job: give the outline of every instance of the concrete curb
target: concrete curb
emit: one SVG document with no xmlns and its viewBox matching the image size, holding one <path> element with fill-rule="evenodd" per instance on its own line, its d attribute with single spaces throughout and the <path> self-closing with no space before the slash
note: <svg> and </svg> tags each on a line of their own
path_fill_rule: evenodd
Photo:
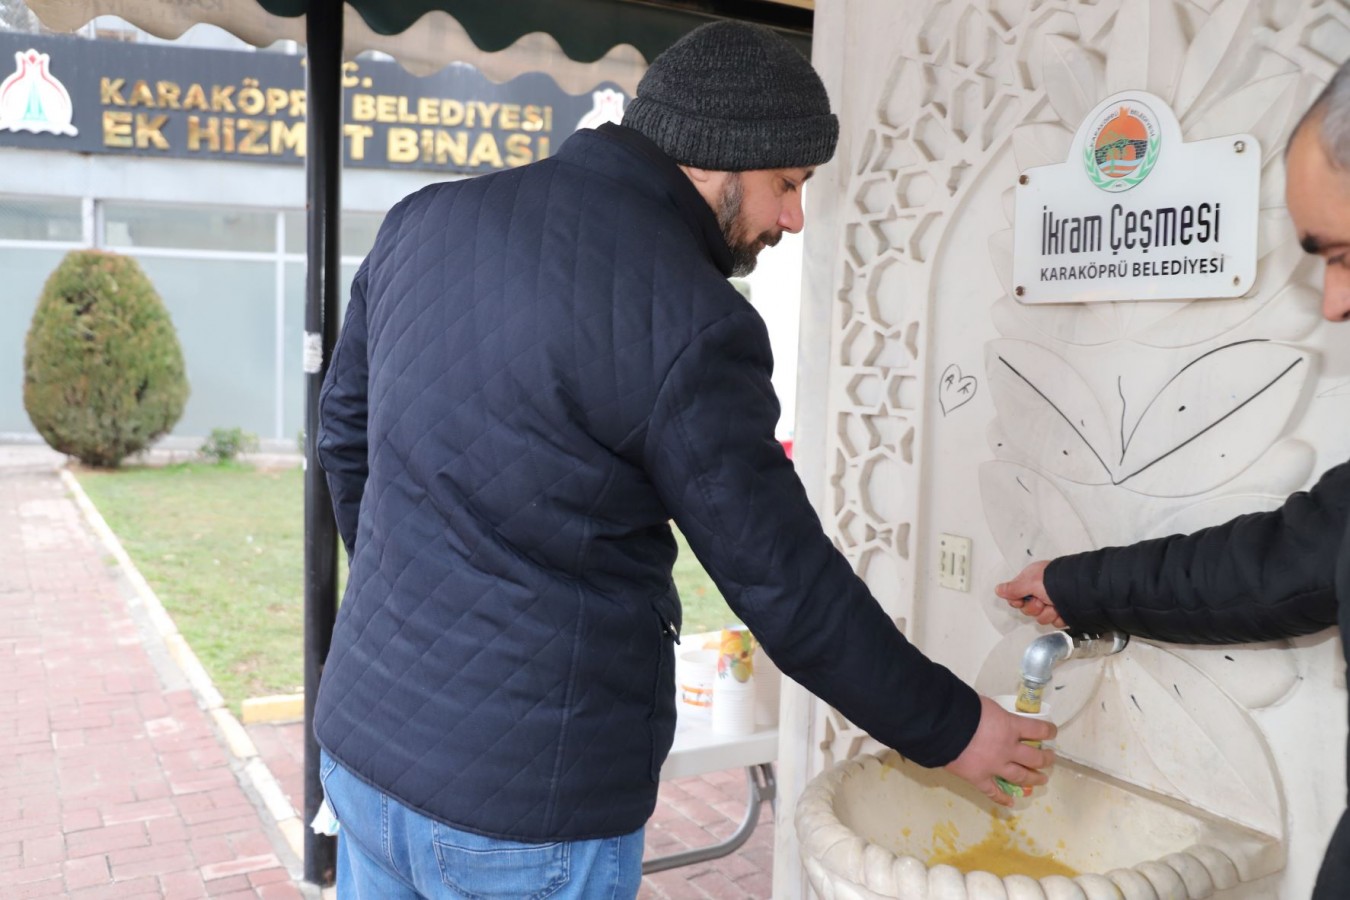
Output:
<svg viewBox="0 0 1350 900">
<path fill-rule="evenodd" d="M 69 469 L 61 468 L 58 474 L 90 526 L 113 558 L 131 586 L 172 659 L 190 686 L 201 708 L 211 716 L 222 740 L 240 765 L 241 781 L 259 798 L 296 857 L 304 861 L 304 827 L 299 814 L 287 799 L 278 781 L 259 756 L 256 747 L 241 723 L 225 705 L 221 694 L 151 587 L 138 570 L 120 542 Z"/>
<path fill-rule="evenodd" d="M 241 718 L 244 724 L 281 723 L 302 721 L 304 713 L 304 694 L 287 694 L 245 699 L 241 706 Z"/>
</svg>

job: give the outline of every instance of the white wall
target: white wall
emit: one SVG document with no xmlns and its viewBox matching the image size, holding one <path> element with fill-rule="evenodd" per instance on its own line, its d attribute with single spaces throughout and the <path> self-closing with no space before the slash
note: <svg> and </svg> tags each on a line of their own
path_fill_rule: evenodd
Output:
<svg viewBox="0 0 1350 900">
<path fill-rule="evenodd" d="M 774 358 L 773 387 L 783 408 L 776 435 L 781 439 L 793 438 L 795 426 L 797 355 L 802 269 L 802 253 L 804 233 L 784 235 L 778 246 L 766 250 L 761 254 L 755 271 L 745 279 L 750 284 L 752 304 L 764 320 L 768 329 Z"/>
</svg>

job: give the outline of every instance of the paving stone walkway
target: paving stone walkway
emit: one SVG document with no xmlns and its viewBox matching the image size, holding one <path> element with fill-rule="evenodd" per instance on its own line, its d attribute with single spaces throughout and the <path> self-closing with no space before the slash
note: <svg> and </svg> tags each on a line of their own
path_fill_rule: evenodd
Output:
<svg viewBox="0 0 1350 900">
<path fill-rule="evenodd" d="M 657 808 L 647 826 L 646 856 L 661 856 L 720 841 L 734 832 L 744 815 L 747 789 L 743 771 L 735 770 L 663 783 Z M 765 805 L 760 812 L 759 823 L 748 841 L 735 853 L 724 858 L 645 876 L 638 900 L 691 900 L 756 898 L 766 900 L 771 897 L 773 830 L 772 812 Z M 301 724 L 254 724 L 246 726 L 250 738 L 290 802 L 297 808 L 303 807 L 303 753 Z"/>
<path fill-rule="evenodd" d="M 142 616 L 138 621 L 135 596 L 87 525 L 56 472 L 60 458 L 33 448 L 4 448 L 0 455 L 0 883 L 0 897 L 163 897 L 300 898 L 306 893 L 295 881 L 300 865 L 241 785 L 237 767 L 208 716 Z"/>
</svg>

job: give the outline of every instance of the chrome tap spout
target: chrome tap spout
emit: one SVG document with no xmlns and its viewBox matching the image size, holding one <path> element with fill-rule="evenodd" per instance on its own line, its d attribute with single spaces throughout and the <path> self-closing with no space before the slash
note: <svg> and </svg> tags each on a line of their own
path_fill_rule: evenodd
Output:
<svg viewBox="0 0 1350 900">
<path fill-rule="evenodd" d="M 1076 634 L 1065 631 L 1056 631 L 1039 637 L 1030 644 L 1024 654 L 1021 669 L 1022 680 L 1036 687 L 1045 686 L 1051 679 L 1054 666 L 1067 659 L 1102 657 L 1118 653 L 1128 645 L 1129 637 L 1121 632 L 1111 632 L 1104 634 Z"/>
</svg>

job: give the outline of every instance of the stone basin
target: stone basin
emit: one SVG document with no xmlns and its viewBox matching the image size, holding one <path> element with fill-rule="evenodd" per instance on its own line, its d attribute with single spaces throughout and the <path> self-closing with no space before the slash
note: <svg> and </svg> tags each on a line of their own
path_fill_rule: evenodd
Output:
<svg viewBox="0 0 1350 900">
<path fill-rule="evenodd" d="M 1250 898 L 1271 896 L 1270 876 L 1284 868 L 1285 848 L 1277 839 L 1061 759 L 1052 772 L 1049 784 L 1005 813 L 964 782 L 943 770 L 927 770 L 890 751 L 847 759 L 820 774 L 808 784 L 797 806 L 796 827 L 803 861 L 814 890 L 825 900 L 892 898 L 915 900 L 1183 900 L 1190 898 Z M 1078 874 L 1035 877 L 1018 873 L 998 875 L 986 870 L 965 871 L 946 864 L 929 865 L 934 855 L 973 849 L 995 832 L 1009 836 L 1016 849 L 1032 856 L 1049 856 Z"/>
</svg>

